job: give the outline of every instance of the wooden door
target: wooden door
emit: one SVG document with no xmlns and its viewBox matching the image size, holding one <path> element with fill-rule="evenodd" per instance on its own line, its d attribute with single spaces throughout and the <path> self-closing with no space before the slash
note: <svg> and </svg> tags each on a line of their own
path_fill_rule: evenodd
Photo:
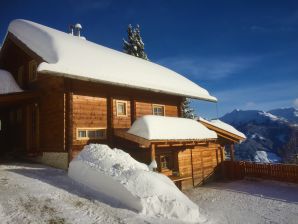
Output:
<svg viewBox="0 0 298 224">
<path fill-rule="evenodd" d="M 26 146 L 28 154 L 33 154 L 38 152 L 39 150 L 39 111 L 38 104 L 31 104 L 27 106 L 26 117 L 26 130 L 27 134 L 26 136 L 27 148 Z"/>
</svg>

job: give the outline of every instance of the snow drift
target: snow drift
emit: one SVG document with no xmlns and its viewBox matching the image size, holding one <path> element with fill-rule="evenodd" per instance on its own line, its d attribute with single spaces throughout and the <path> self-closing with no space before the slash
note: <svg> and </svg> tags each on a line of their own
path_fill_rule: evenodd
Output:
<svg viewBox="0 0 298 224">
<path fill-rule="evenodd" d="M 22 91 L 16 82 L 11 73 L 5 70 L 1 69 L 0 70 L 0 94 L 6 94 L 18 92 L 22 92 Z"/>
<path fill-rule="evenodd" d="M 215 132 L 210 130 L 200 123 L 192 119 L 183 118 L 151 115 L 146 115 L 141 117 L 136 120 L 128 131 L 128 133 L 150 140 L 195 140 L 216 139 L 217 135 Z"/>
<path fill-rule="evenodd" d="M 70 164 L 68 174 L 72 179 L 85 185 L 118 201 L 129 208 L 146 215 L 167 218 L 177 219 L 188 222 L 197 222 L 201 221 L 199 213 L 199 208 L 182 193 L 169 178 L 161 174 L 149 171 L 147 165 L 138 162 L 132 158 L 129 154 L 117 149 L 110 149 L 107 145 L 91 144 L 86 146 L 74 160 Z"/>
</svg>

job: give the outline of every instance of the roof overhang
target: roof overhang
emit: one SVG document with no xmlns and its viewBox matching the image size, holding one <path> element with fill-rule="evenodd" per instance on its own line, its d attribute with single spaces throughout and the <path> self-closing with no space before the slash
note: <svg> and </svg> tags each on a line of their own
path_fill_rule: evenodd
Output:
<svg viewBox="0 0 298 224">
<path fill-rule="evenodd" d="M 242 137 L 234 134 L 232 133 L 215 126 L 210 123 L 203 120 L 200 120 L 198 121 L 209 129 L 216 132 L 218 136 L 229 142 L 235 143 L 239 143 L 244 140 L 246 139 Z"/>
<path fill-rule="evenodd" d="M 63 32 L 38 24 L 24 20 L 15 20 L 10 23 L 7 36 L 24 49 L 31 53 L 33 52 L 35 58 L 42 62 L 38 67 L 38 72 L 93 82 L 103 83 L 130 88 L 138 89 L 178 96 L 213 102 L 217 101 L 216 97 L 210 95 L 208 91 L 179 74 L 162 66 L 104 47 L 94 43 L 71 36 Z M 73 54 L 74 47 L 81 50 L 81 54 Z M 89 59 L 80 60 L 84 54 Z M 146 80 L 146 76 L 151 78 Z M 179 86 L 178 90 L 175 86 Z"/>
<path fill-rule="evenodd" d="M 115 135 L 124 139 L 137 143 L 143 147 L 147 147 L 153 144 L 160 146 L 191 146 L 201 144 L 205 144 L 206 142 L 213 141 L 217 139 L 217 134 L 196 121 L 191 119 L 172 117 L 150 115 L 146 115 L 139 118 L 134 122 L 129 130 L 115 130 Z"/>
<path fill-rule="evenodd" d="M 136 135 L 131 134 L 126 131 L 129 129 L 115 129 L 114 131 L 114 135 L 123 139 L 133 142 L 137 144 L 142 148 L 148 148 L 153 144 L 157 146 L 158 147 L 182 147 L 187 146 L 191 147 L 200 145 L 204 145 L 210 142 L 214 142 L 217 141 L 217 138 L 204 139 L 196 140 L 186 140 L 188 139 L 182 140 L 165 140 L 167 139 L 161 140 L 149 140 Z"/>
<path fill-rule="evenodd" d="M 25 91 L 21 92 L 5 94 L 0 94 L 0 107 L 8 107 L 22 105 L 28 103 L 33 102 L 39 98 L 39 92 L 28 91 Z"/>
</svg>

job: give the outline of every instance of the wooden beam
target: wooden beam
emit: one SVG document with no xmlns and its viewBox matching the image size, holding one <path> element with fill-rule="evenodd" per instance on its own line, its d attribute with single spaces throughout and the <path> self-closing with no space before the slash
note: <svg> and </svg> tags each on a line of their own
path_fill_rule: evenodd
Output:
<svg viewBox="0 0 298 224">
<path fill-rule="evenodd" d="M 127 129 L 115 129 L 114 131 L 114 135 L 121 138 L 137 143 L 143 148 L 148 148 L 150 145 L 151 144 L 150 141 L 141 137 L 127 133 Z"/>
<path fill-rule="evenodd" d="M 195 186 L 194 179 L 194 173 L 193 160 L 193 152 L 192 154 L 193 150 L 191 149 L 190 148 L 191 154 L 191 165 L 192 179 L 193 186 Z"/>
<path fill-rule="evenodd" d="M 112 142 L 113 141 L 113 98 L 109 96 L 108 98 L 107 96 L 107 140 L 108 138 L 109 142 Z"/>
<path fill-rule="evenodd" d="M 5 94 L 0 95 L 0 107 L 4 107 L 18 105 L 16 106 L 25 105 L 31 103 L 37 102 L 39 98 L 40 94 L 39 92 L 27 91 L 23 91 L 25 92 L 21 92 Z"/>
<path fill-rule="evenodd" d="M 230 155 L 231 161 L 234 161 L 234 144 L 231 144 L 230 147 Z"/>
<path fill-rule="evenodd" d="M 151 144 L 150 148 L 151 152 L 151 161 L 157 160 L 156 159 L 156 145 L 155 144 Z"/>
<path fill-rule="evenodd" d="M 133 99 L 130 100 L 131 115 L 131 126 L 133 123 L 136 119 L 136 101 Z"/>
<path fill-rule="evenodd" d="M 73 94 L 72 92 L 68 92 L 66 93 L 65 106 L 65 128 L 66 132 L 65 135 L 66 139 L 65 144 L 65 151 L 67 151 L 69 156 L 69 162 L 71 161 L 72 157 L 73 136 Z"/>
</svg>

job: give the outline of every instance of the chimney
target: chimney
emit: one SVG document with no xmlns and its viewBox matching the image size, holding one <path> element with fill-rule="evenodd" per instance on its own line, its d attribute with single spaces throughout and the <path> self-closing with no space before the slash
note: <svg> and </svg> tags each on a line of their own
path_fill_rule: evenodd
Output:
<svg viewBox="0 0 298 224">
<path fill-rule="evenodd" d="M 77 23 L 78 24 L 75 24 L 74 28 L 75 26 L 75 35 L 79 37 L 81 36 L 80 31 L 82 28 L 81 24 Z"/>
</svg>

